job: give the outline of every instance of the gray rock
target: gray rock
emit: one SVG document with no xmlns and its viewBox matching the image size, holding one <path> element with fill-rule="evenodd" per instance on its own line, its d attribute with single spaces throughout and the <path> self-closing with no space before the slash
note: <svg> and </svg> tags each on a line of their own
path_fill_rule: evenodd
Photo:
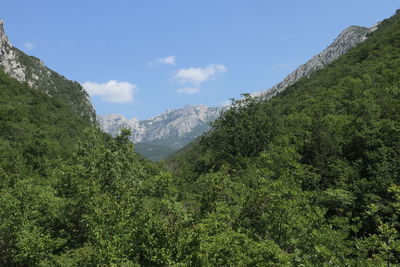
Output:
<svg viewBox="0 0 400 267">
<path fill-rule="evenodd" d="M 0 20 L 0 55 L 1 53 L 0 62 L 0 66 L 2 66 L 5 72 L 11 76 L 11 77 L 16 79 L 21 82 L 26 82 L 26 68 L 23 67 L 14 48 L 13 47 L 4 31 L 4 24 L 2 20 Z"/>
</svg>

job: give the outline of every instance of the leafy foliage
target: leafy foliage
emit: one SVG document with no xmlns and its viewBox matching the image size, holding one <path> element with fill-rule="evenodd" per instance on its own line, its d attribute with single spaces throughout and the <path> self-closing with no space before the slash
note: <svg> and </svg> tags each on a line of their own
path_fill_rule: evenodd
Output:
<svg viewBox="0 0 400 267">
<path fill-rule="evenodd" d="M 245 95 L 242 100 L 234 100 L 231 107 L 212 126 L 211 131 L 169 159 L 166 168 L 161 164 L 151 163 L 137 155 L 128 138 L 130 131 L 124 130 L 115 139 L 105 136 L 75 114 L 69 105 L 0 74 L 0 265 L 13 266 L 296 266 L 380 266 L 400 263 L 399 217 L 400 213 L 400 88 L 400 13 L 384 22 L 365 42 L 324 69 L 298 82 L 270 101 L 262 102 Z"/>
<path fill-rule="evenodd" d="M 155 162 L 158 162 L 164 159 L 175 151 L 175 149 L 169 147 L 169 146 L 153 144 L 149 143 L 137 143 L 135 146 L 135 151 L 137 152 L 146 158 L 147 158 Z"/>
</svg>

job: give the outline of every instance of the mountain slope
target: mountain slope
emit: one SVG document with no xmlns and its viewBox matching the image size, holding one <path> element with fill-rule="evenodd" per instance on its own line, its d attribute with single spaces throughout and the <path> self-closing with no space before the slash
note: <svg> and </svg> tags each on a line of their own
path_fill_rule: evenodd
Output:
<svg viewBox="0 0 400 267">
<path fill-rule="evenodd" d="M 52 161 L 58 158 L 64 158 L 70 155 L 78 139 L 82 135 L 84 128 L 91 126 L 85 119 L 74 113 L 70 106 L 58 99 L 47 95 L 39 90 L 33 89 L 26 84 L 22 84 L 18 81 L 10 77 L 1 70 L 0 71 L 0 172 L 15 168 L 15 173 L 20 173 L 26 170 L 33 175 L 36 171 L 43 172 L 44 170 L 49 171 L 47 168 Z M 12 162 L 12 166 L 8 166 L 8 161 Z M 0 183 L 6 183 L 5 179 Z"/>
<path fill-rule="evenodd" d="M 290 264 L 271 264 L 271 266 L 322 266 L 326 265 L 345 266 L 380 266 L 400 263 L 399 245 L 400 187 L 400 9 L 395 16 L 382 22 L 366 41 L 348 52 L 329 65 L 298 81 L 268 101 L 262 101 L 249 97 L 235 102 L 213 125 L 211 130 L 189 149 L 169 160 L 170 167 L 181 184 L 180 194 L 188 197 L 188 202 L 201 199 L 198 209 L 207 221 L 210 213 L 223 220 L 238 233 L 245 233 L 255 240 L 269 240 L 289 257 Z"/>
<path fill-rule="evenodd" d="M 0 70 L 0 250 L 0 266 L 85 266 L 102 265 L 99 259 L 90 263 L 83 254 L 72 256 L 68 251 L 80 248 L 84 243 L 88 244 L 89 229 L 93 225 L 88 221 L 95 217 L 88 216 L 95 201 L 89 203 L 94 199 L 106 196 L 108 188 L 114 187 L 110 195 L 115 194 L 116 184 L 123 178 L 126 182 L 118 195 L 121 197 L 123 193 L 130 192 L 132 201 L 133 190 L 139 186 L 146 176 L 146 183 L 157 174 L 156 169 L 133 151 L 133 145 L 127 140 L 126 136 L 112 139 L 72 110 L 71 106 L 61 99 L 50 96 L 38 88 L 33 89 L 26 83 L 22 83 Z M 57 260 L 56 254 L 61 255 L 60 262 L 52 262 Z M 93 256 L 103 254 L 93 251 Z"/>
<path fill-rule="evenodd" d="M 292 142 L 301 142 L 303 146 L 316 142 L 313 138 L 323 134 L 324 126 L 328 126 L 331 120 L 329 116 L 335 119 L 335 115 L 345 111 L 350 112 L 360 109 L 358 114 L 351 114 L 351 116 L 380 116 L 386 116 L 389 112 L 384 112 L 386 100 L 390 102 L 390 97 L 398 97 L 400 79 L 399 75 L 400 59 L 399 30 L 400 16 L 398 11 L 396 16 L 379 24 L 379 32 L 373 31 L 365 41 L 349 51 L 330 64 L 300 79 L 287 87 L 284 91 L 267 101 L 258 102 L 251 97 L 236 101 L 213 125 L 211 131 L 202 138 L 204 147 L 213 150 L 218 150 L 222 153 L 213 160 L 209 159 L 215 168 L 217 162 L 229 160 L 230 157 L 243 156 L 249 157 L 256 155 L 266 148 L 266 144 L 276 141 L 277 135 L 291 133 Z M 370 107 L 367 102 L 362 105 L 358 103 L 353 108 L 351 101 L 355 101 L 361 98 L 376 98 L 367 100 L 372 102 Z M 202 145 L 197 144 L 191 147 L 190 151 L 203 151 Z M 397 120 L 398 116 L 396 111 L 390 108 L 393 118 Z M 181 157 L 186 158 L 190 152 L 186 149 Z M 326 138 L 333 137 L 331 133 L 326 133 Z M 330 114 L 324 121 L 323 117 L 325 113 Z M 313 136 L 311 131 L 321 130 Z M 398 104 L 394 98 L 392 105 Z M 376 111 L 368 110 L 376 107 Z M 311 123 L 321 123 L 318 126 Z M 342 119 L 348 119 L 345 115 Z M 178 152 L 176 158 L 180 157 Z"/>
<path fill-rule="evenodd" d="M 35 57 L 27 55 L 12 45 L 9 41 L 4 31 L 3 21 L 0 20 L 0 65 L 4 71 L 6 73 L 20 82 L 25 82 L 32 88 L 34 88 L 43 92 L 50 96 L 55 97 L 64 101 L 72 108 L 75 113 L 84 118 L 92 124 L 96 124 L 96 115 L 87 93 L 79 83 L 69 80 L 48 68 L 44 64 L 41 60 Z"/>
<path fill-rule="evenodd" d="M 377 24 L 370 28 L 355 26 L 351 26 L 341 32 L 337 38 L 327 48 L 291 73 L 281 82 L 267 90 L 253 93 L 252 96 L 259 97 L 265 100 L 269 99 L 285 89 L 303 77 L 307 77 L 317 70 L 326 66 L 341 56 L 367 39 L 368 34 L 377 29 Z"/>
</svg>

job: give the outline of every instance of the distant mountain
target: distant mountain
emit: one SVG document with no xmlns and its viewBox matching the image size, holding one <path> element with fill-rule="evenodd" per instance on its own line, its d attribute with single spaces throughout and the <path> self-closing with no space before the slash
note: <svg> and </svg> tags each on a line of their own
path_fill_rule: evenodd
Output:
<svg viewBox="0 0 400 267">
<path fill-rule="evenodd" d="M 355 26 L 351 26 L 341 32 L 331 45 L 308 61 L 304 64 L 300 66 L 294 71 L 287 76 L 284 80 L 271 88 L 263 91 L 252 93 L 251 95 L 255 97 L 259 97 L 264 100 L 266 100 L 285 90 L 289 86 L 293 84 L 300 79 L 304 77 L 308 77 L 317 70 L 321 69 L 340 57 L 341 56 L 364 41 L 370 33 L 376 30 L 379 23 L 370 28 Z"/>
<path fill-rule="evenodd" d="M 219 114 L 225 107 L 209 107 L 202 105 L 198 106 L 188 106 L 181 109 L 171 110 L 149 120 L 140 121 L 135 118 L 127 119 L 122 115 L 118 114 L 112 114 L 98 118 L 104 131 L 112 135 L 116 135 L 122 127 L 133 129 L 132 141 L 135 143 L 142 143 L 166 146 L 170 148 L 174 151 L 182 147 L 209 129 L 209 123 L 215 120 Z M 370 28 L 356 26 L 352 26 L 341 32 L 331 45 L 287 76 L 284 80 L 268 90 L 252 93 L 251 96 L 255 97 L 259 97 L 263 100 L 267 100 L 273 97 L 303 77 L 307 77 L 317 70 L 321 69 L 364 41 L 370 33 L 376 30 L 378 24 Z M 148 158 L 157 157 L 158 149 L 141 151 L 141 146 L 137 146 L 138 153 L 145 153 Z"/>
<path fill-rule="evenodd" d="M 3 21 L 0 20 L 0 66 L 4 71 L 8 75 L 22 83 L 27 83 L 31 88 L 39 90 L 50 96 L 55 97 L 64 101 L 71 107 L 74 112 L 88 121 L 93 125 L 96 121 L 96 114 L 88 95 L 84 88 L 77 82 L 72 81 L 46 67 L 40 59 L 26 54 L 12 45 L 5 33 L 4 28 Z"/>
<path fill-rule="evenodd" d="M 133 143 L 144 143 L 148 145 L 155 145 L 169 147 L 171 153 L 185 145 L 209 129 L 209 123 L 217 118 L 224 107 L 208 107 L 204 105 L 186 106 L 183 109 L 169 110 L 156 117 L 146 120 L 140 121 L 135 118 L 129 119 L 120 114 L 114 114 L 103 116 L 99 116 L 99 122 L 104 131 L 114 136 L 118 134 L 121 128 L 127 128 L 131 129 L 133 133 L 131 139 Z M 141 153 L 140 148 L 146 146 L 137 146 L 138 153 Z M 148 156 L 151 151 L 146 150 Z M 159 150 L 156 149 L 154 153 Z"/>
</svg>

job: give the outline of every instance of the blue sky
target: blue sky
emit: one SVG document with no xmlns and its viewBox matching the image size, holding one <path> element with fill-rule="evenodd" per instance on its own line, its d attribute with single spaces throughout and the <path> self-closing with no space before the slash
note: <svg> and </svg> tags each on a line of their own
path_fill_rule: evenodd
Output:
<svg viewBox="0 0 400 267">
<path fill-rule="evenodd" d="M 6 32 L 14 46 L 43 60 L 46 65 L 68 78 L 84 84 L 91 92 L 93 104 L 99 114 L 121 113 L 130 118 L 148 119 L 168 109 L 180 108 L 188 104 L 193 105 L 203 104 L 211 106 L 219 105 L 230 98 L 239 98 L 241 93 L 249 93 L 270 88 L 301 64 L 328 46 L 341 31 L 350 25 L 371 26 L 376 22 L 391 16 L 400 5 L 399 0 L 337 0 L 333 1 L 313 0 L 165 0 L 117 0 L 113 1 L 89 0 L 35 0 L 4 0 L 1 5 L 0 16 L 4 21 Z"/>
</svg>

